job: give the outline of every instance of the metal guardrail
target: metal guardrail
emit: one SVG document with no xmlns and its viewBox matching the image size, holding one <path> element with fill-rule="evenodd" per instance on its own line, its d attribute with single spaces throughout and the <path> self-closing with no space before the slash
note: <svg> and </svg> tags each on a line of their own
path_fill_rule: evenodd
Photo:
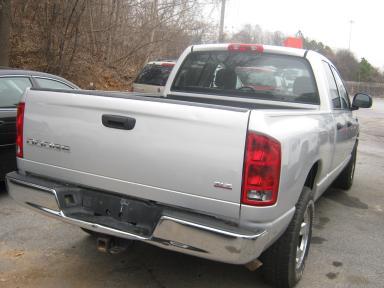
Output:
<svg viewBox="0 0 384 288">
<path fill-rule="evenodd" d="M 374 97 L 377 97 L 384 98 L 384 83 L 380 83 L 362 82 L 346 81 L 345 83 L 349 92 L 349 94 L 353 96 L 355 94 L 359 92 L 366 93 Z"/>
</svg>

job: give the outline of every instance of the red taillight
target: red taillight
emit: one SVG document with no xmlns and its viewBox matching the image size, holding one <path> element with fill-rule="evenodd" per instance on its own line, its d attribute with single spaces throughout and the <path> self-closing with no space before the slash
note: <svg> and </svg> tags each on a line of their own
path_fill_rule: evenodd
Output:
<svg viewBox="0 0 384 288">
<path fill-rule="evenodd" d="M 242 199 L 241 198 L 243 204 L 259 206 L 269 206 L 275 204 L 277 200 L 279 185 L 281 161 L 281 147 L 279 142 L 269 137 L 251 132 L 249 132 L 247 136 L 243 176 Z"/>
<path fill-rule="evenodd" d="M 263 53 L 264 49 L 263 45 L 259 44 L 243 44 L 235 43 L 233 44 L 229 44 L 228 47 L 228 51 L 247 52 L 254 52 Z"/>
<path fill-rule="evenodd" d="M 24 119 L 25 103 L 22 103 L 22 102 L 18 104 L 17 109 L 16 130 L 17 128 L 16 147 L 16 156 L 20 158 L 23 158 L 23 129 Z"/>
</svg>

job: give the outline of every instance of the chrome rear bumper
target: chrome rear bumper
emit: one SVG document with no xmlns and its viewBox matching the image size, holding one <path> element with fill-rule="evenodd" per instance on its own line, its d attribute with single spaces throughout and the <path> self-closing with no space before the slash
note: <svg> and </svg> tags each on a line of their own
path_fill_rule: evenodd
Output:
<svg viewBox="0 0 384 288">
<path fill-rule="evenodd" d="M 80 227 L 100 233 L 122 238 L 143 241 L 166 249 L 217 261 L 235 264 L 246 264 L 257 258 L 263 251 L 269 239 L 265 230 L 251 231 L 230 225 L 211 217 L 170 209 L 164 209 L 151 235 L 144 236 L 121 229 L 117 229 L 94 222 L 81 220 L 66 214 L 59 204 L 58 194 L 64 189 L 69 190 L 73 187 L 65 184 L 30 176 L 26 176 L 13 172 L 7 175 L 7 185 L 9 193 L 13 199 L 23 205 L 41 213 Z"/>
</svg>

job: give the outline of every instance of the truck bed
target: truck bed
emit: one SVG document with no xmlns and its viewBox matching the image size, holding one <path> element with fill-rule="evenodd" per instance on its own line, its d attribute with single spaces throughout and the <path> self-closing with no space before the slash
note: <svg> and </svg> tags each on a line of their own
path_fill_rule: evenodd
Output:
<svg viewBox="0 0 384 288">
<path fill-rule="evenodd" d="M 250 110 L 245 109 L 139 96 L 121 93 L 109 93 L 49 91 L 30 90 L 26 99 L 24 147 L 24 159 L 19 161 L 19 167 L 26 171 L 31 170 L 46 177 L 55 178 L 90 187 L 96 187 L 125 195 L 233 218 L 238 218 L 240 198 L 244 148 Z M 132 130 L 121 129 L 112 121 L 111 127 L 106 127 L 102 116 L 127 117 L 136 121 Z M 215 187 L 216 182 L 229 184 L 227 189 Z M 49 143 L 60 145 L 68 149 L 49 148 Z"/>
</svg>

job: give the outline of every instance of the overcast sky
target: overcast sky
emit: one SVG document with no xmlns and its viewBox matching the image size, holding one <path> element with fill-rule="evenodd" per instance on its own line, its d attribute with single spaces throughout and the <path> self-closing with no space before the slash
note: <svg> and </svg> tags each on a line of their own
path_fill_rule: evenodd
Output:
<svg viewBox="0 0 384 288">
<path fill-rule="evenodd" d="M 365 57 L 374 65 L 382 69 L 384 68 L 384 34 L 382 29 L 384 28 L 384 3 L 380 0 L 358 0 L 360 1 L 352 0 L 348 1 L 344 0 L 323 0 L 319 1 L 289 0 L 227 0 L 225 19 L 225 30 L 228 32 L 234 32 L 240 28 L 245 24 L 259 24 L 263 30 L 274 31 L 278 30 L 289 36 L 294 36 L 298 30 L 301 30 L 305 37 L 321 41 L 333 48 L 348 48 L 350 25 L 350 20 L 355 21 L 352 25 L 351 50 L 358 58 Z"/>
</svg>

